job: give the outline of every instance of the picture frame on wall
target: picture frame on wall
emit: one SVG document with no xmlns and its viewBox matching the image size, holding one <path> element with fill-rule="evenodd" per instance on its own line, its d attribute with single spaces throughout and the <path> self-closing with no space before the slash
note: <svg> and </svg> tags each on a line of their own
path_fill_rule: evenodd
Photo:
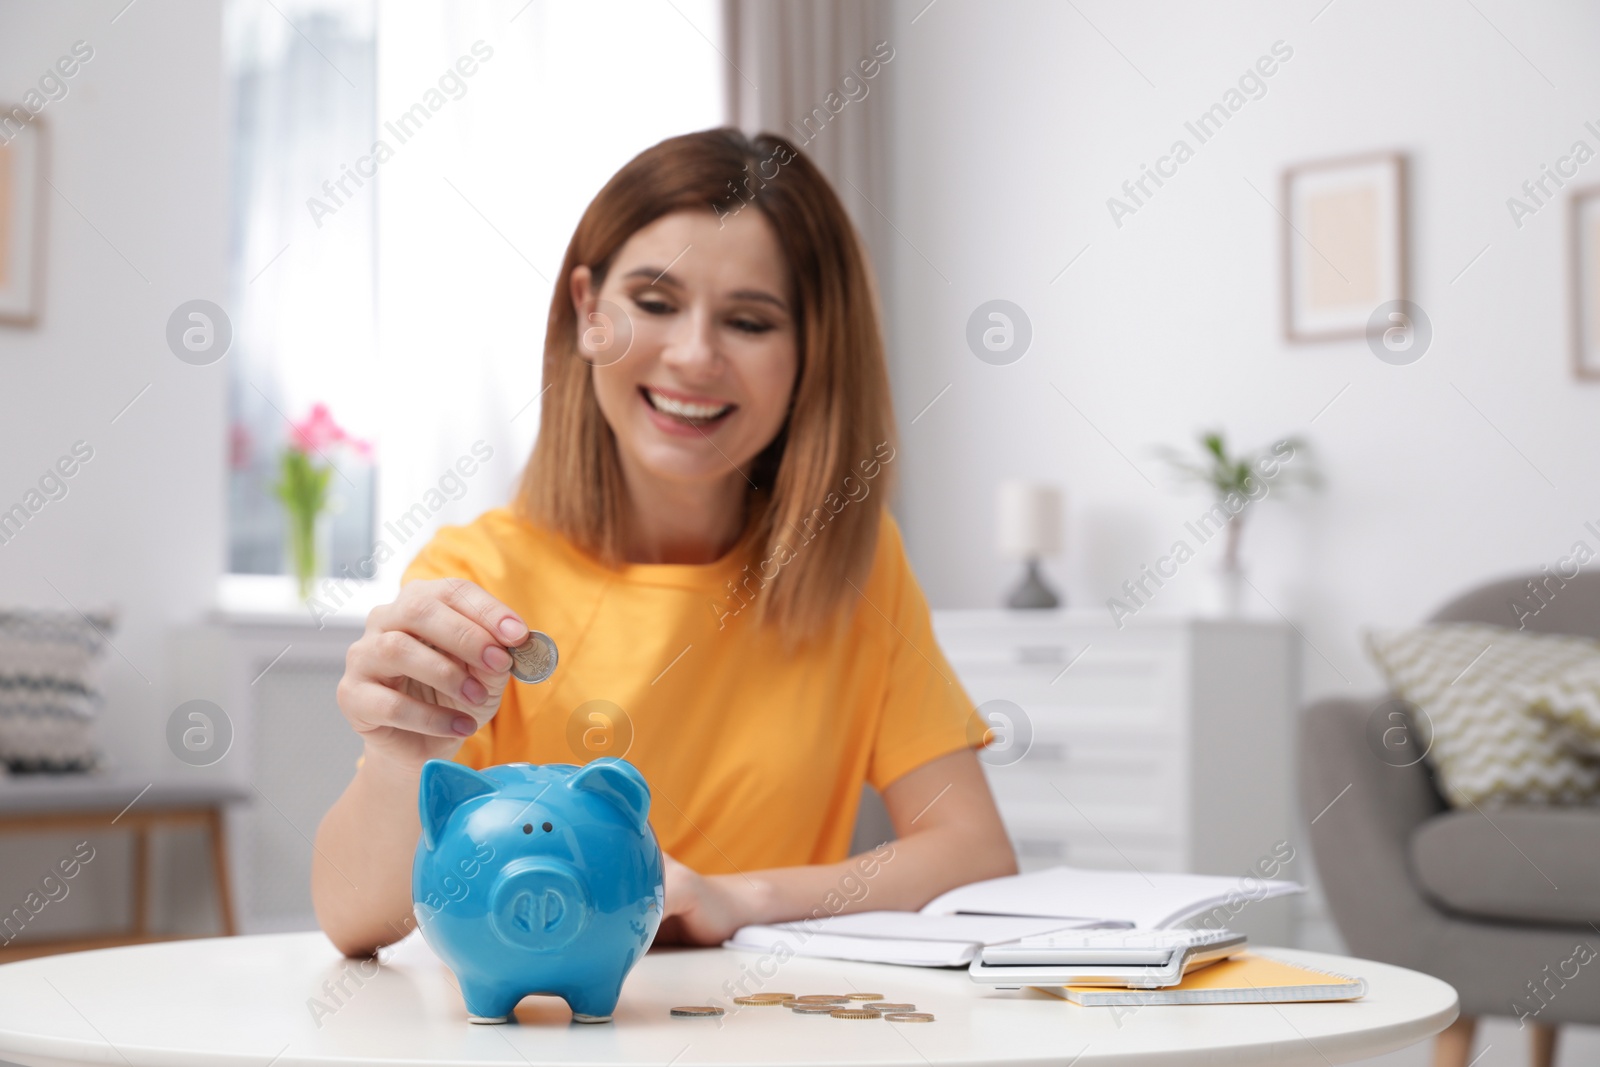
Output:
<svg viewBox="0 0 1600 1067">
<path fill-rule="evenodd" d="M 1581 380 L 1600 380 L 1600 186 L 1574 191 L 1569 201 L 1568 214 L 1569 246 L 1569 289 L 1574 375 Z"/>
<path fill-rule="evenodd" d="M 1401 153 L 1383 152 L 1306 163 L 1285 169 L 1282 180 L 1283 216 L 1282 238 L 1284 321 L 1286 338 L 1293 343 L 1362 338 L 1374 311 L 1388 302 L 1407 299 L 1406 162 Z"/>
<path fill-rule="evenodd" d="M 43 119 L 37 115 L 20 122 L 20 116 L 30 115 L 24 107 L 0 105 L 0 325 L 32 327 L 38 324 L 42 298 L 47 142 Z"/>
</svg>

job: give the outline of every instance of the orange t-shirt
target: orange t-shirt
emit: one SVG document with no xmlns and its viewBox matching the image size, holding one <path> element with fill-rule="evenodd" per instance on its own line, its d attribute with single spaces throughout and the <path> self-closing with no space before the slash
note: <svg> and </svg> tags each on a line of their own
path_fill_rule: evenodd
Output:
<svg viewBox="0 0 1600 1067">
<path fill-rule="evenodd" d="M 458 577 L 473 581 L 556 642 L 559 666 L 545 683 L 512 681 L 495 716 L 463 743 L 454 760 L 477 769 L 508 762 L 583 764 L 601 755 L 621 756 L 640 769 L 652 790 L 650 821 L 665 852 L 703 874 L 836 862 L 847 857 L 863 781 L 881 790 L 903 774 L 943 754 L 987 743 L 987 728 L 934 640 L 927 604 L 905 555 L 898 527 L 885 511 L 864 598 L 798 651 L 785 652 L 773 628 L 757 625 L 752 608 L 736 612 L 729 585 L 749 561 L 748 538 L 718 562 L 703 565 L 629 564 L 610 569 L 553 533 L 499 507 L 466 525 L 443 527 L 410 564 L 401 580 Z"/>
</svg>

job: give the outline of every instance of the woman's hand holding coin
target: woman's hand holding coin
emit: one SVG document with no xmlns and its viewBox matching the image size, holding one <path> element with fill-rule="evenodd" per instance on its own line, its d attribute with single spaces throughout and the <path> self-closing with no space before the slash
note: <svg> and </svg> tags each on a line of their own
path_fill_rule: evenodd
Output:
<svg viewBox="0 0 1600 1067">
<path fill-rule="evenodd" d="M 516 613 L 470 581 L 450 578 L 406 583 L 394 601 L 370 611 L 364 633 L 347 651 L 346 670 L 337 688 L 338 706 L 365 743 L 367 759 L 378 758 L 415 771 L 430 758 L 449 758 L 469 736 L 494 715 L 512 676 L 514 648 L 530 666 L 554 668 L 554 643 L 526 652 L 522 648 L 534 633 Z"/>
</svg>

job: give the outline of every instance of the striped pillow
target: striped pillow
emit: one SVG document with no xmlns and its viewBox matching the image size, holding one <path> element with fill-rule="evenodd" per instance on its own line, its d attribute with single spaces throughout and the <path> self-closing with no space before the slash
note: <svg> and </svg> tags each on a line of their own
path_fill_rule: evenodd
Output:
<svg viewBox="0 0 1600 1067">
<path fill-rule="evenodd" d="M 44 611 L 0 610 L 0 763 L 13 772 L 54 772 L 90 770 L 101 761 L 91 734 L 100 699 L 90 671 L 113 624 L 110 616 Z"/>
<path fill-rule="evenodd" d="M 1442 793 L 1453 806 L 1579 804 L 1600 801 L 1600 761 L 1564 746 L 1564 732 L 1530 709 L 1529 693 L 1600 655 L 1600 641 L 1576 636 L 1529 633 L 1481 623 L 1450 623 L 1367 633 L 1368 648 L 1396 692 L 1422 712 L 1421 733 L 1429 740 L 1428 761 L 1436 768 Z"/>
<path fill-rule="evenodd" d="M 1530 686 L 1524 694 L 1532 713 L 1550 723 L 1562 743 L 1571 750 L 1591 758 L 1600 759 L 1600 654 L 1596 654 L 1572 666 L 1552 679 Z"/>
</svg>

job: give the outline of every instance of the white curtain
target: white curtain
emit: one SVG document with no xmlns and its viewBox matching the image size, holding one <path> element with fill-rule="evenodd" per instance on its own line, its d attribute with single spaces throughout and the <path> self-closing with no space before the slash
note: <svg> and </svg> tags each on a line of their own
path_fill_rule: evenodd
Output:
<svg viewBox="0 0 1600 1067">
<path fill-rule="evenodd" d="M 379 577 L 392 583 L 436 525 L 468 521 L 484 509 L 506 503 L 537 430 L 544 324 L 561 257 L 584 208 L 614 171 L 639 151 L 668 136 L 721 124 L 724 116 L 720 11 L 716 0 L 675 0 L 665 3 L 612 0 L 513 0 L 467 5 L 438 0 L 380 0 L 378 20 L 378 134 L 394 155 L 377 165 L 379 361 L 371 386 L 383 409 L 379 446 L 378 534 L 395 552 Z M 441 477 L 453 491 L 452 470 L 481 440 L 495 457 L 465 480 L 465 492 L 435 512 Z M 426 528 L 402 539 L 398 520 L 420 503 L 432 513 Z"/>
<path fill-rule="evenodd" d="M 891 7 L 883 0 L 723 0 L 724 72 L 728 122 L 749 133 L 768 132 L 785 137 L 809 157 L 829 179 L 851 217 L 866 248 L 868 266 L 881 291 L 894 231 L 883 216 L 889 213 L 886 139 L 888 122 L 884 88 L 893 83 L 896 40 L 889 31 Z M 894 829 L 882 800 L 869 785 L 864 785 L 851 851 L 855 853 L 894 838 Z"/>
<path fill-rule="evenodd" d="M 229 305 L 235 340 L 227 358 L 231 421 L 230 566 L 243 572 L 272 573 L 281 565 L 282 518 L 269 486 L 277 479 L 277 456 L 288 436 L 287 419 L 301 420 L 316 402 L 328 403 L 334 416 L 359 438 L 376 432 L 378 411 L 367 385 L 374 376 L 373 202 L 370 196 L 353 198 L 333 217 L 318 217 L 307 211 L 308 199 L 323 196 L 322 183 L 340 178 L 339 163 L 373 138 L 373 16 L 371 0 L 282 0 L 275 6 L 251 0 L 234 0 L 224 9 L 233 119 L 231 282 Z M 353 529 L 364 529 L 368 482 L 358 466 L 342 466 L 331 493 L 355 520 Z"/>
<path fill-rule="evenodd" d="M 889 117 L 884 102 L 885 89 L 894 81 L 895 35 L 890 31 L 892 6 L 884 0 L 723 0 L 724 49 L 730 61 L 723 71 L 731 123 L 748 133 L 769 132 L 787 137 L 829 177 L 866 244 L 874 273 L 881 277 L 893 232 L 883 218 L 889 213 L 886 139 Z"/>
</svg>

